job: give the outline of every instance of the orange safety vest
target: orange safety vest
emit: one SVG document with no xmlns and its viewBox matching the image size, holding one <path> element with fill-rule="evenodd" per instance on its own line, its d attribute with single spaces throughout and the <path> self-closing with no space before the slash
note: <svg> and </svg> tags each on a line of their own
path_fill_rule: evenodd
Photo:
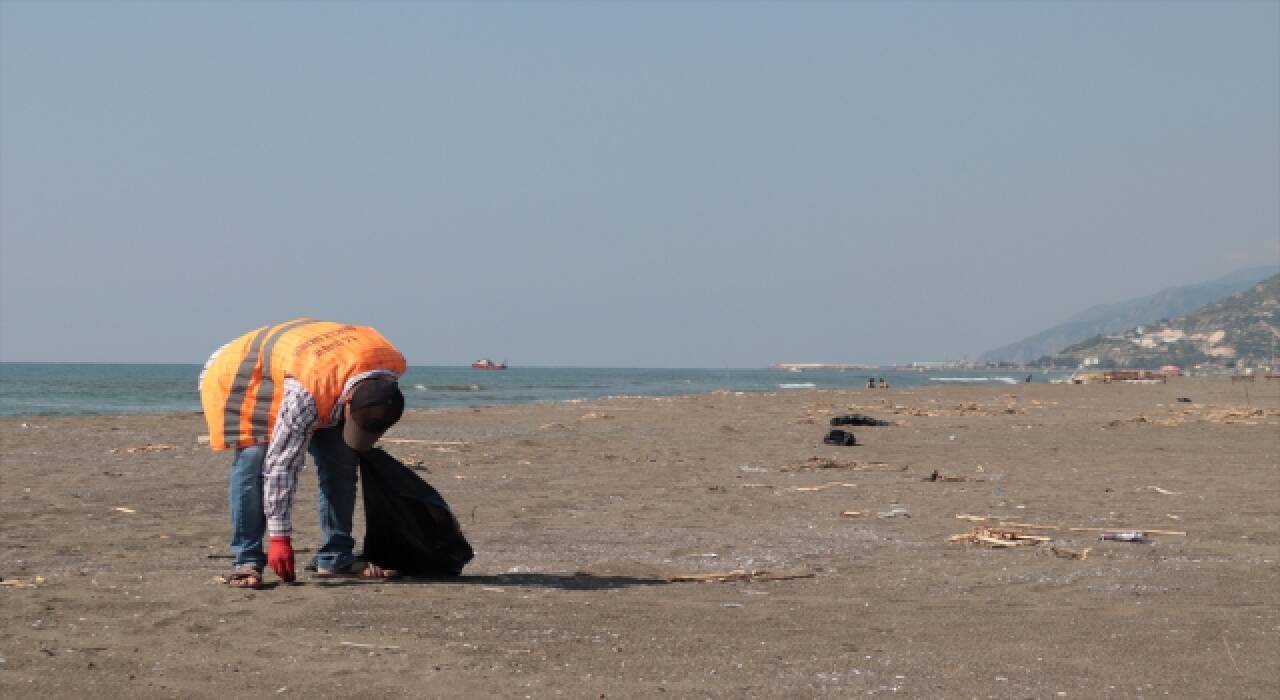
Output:
<svg viewBox="0 0 1280 700">
<path fill-rule="evenodd" d="M 221 350 L 209 364 L 201 389 L 201 397 L 212 449 L 218 450 L 256 445 L 267 441 L 272 434 L 283 393 L 285 376 L 292 377 L 301 383 L 315 400 L 321 423 L 328 421 L 343 392 L 346 382 L 355 375 L 379 369 L 402 375 L 407 367 L 403 356 L 395 347 L 372 328 L 302 318 L 257 329 L 238 337 Z"/>
</svg>

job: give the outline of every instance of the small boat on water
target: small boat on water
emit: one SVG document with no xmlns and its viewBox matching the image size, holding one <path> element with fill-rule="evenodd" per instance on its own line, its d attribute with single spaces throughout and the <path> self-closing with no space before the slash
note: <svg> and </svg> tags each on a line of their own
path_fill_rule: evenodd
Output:
<svg viewBox="0 0 1280 700">
<path fill-rule="evenodd" d="M 481 358 L 472 363 L 471 366 L 473 369 L 492 370 L 507 370 L 507 363 L 504 361 L 500 363 L 496 363 L 487 358 Z"/>
</svg>

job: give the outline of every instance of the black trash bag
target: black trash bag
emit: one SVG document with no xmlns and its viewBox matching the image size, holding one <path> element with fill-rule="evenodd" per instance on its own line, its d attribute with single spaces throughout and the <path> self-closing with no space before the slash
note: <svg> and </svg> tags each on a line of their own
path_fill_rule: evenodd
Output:
<svg viewBox="0 0 1280 700">
<path fill-rule="evenodd" d="M 862 414 L 855 413 L 845 415 L 835 416 L 830 419 L 830 426 L 850 425 L 857 426 L 888 426 L 893 424 L 890 422 L 878 419 Z"/>
<path fill-rule="evenodd" d="M 376 447 L 361 456 L 360 471 L 363 487 L 366 527 L 363 557 L 372 563 L 411 576 L 457 576 L 475 554 L 461 531 L 459 524 L 446 502 L 434 488 L 395 458 Z"/>
<path fill-rule="evenodd" d="M 855 436 L 851 433 L 838 429 L 833 429 L 828 432 L 823 441 L 826 444 L 845 446 L 852 446 L 857 444 Z"/>
</svg>

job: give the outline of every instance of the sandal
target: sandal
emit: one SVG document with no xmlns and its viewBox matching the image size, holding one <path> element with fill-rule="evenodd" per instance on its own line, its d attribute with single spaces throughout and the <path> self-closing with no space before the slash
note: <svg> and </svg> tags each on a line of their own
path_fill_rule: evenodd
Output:
<svg viewBox="0 0 1280 700">
<path fill-rule="evenodd" d="M 361 573 L 361 577 L 366 578 L 391 578 L 399 576 L 399 572 L 396 570 L 378 566 L 370 562 Z"/>
<path fill-rule="evenodd" d="M 366 561 L 356 559 L 344 566 L 331 569 L 317 567 L 315 573 L 317 577 L 324 578 L 356 577 L 363 578 L 387 578 L 399 575 L 398 571 L 381 567 Z"/>
<path fill-rule="evenodd" d="M 234 567 L 230 576 L 225 579 L 227 584 L 232 587 L 237 588 L 259 589 L 263 587 L 263 581 L 262 572 L 255 566 L 251 564 L 241 564 Z"/>
<path fill-rule="evenodd" d="M 366 562 L 358 559 L 354 559 L 341 566 L 330 568 L 321 567 L 317 565 L 315 569 L 315 575 L 320 578 L 335 578 L 356 577 L 361 576 L 363 571 L 366 567 Z"/>
</svg>

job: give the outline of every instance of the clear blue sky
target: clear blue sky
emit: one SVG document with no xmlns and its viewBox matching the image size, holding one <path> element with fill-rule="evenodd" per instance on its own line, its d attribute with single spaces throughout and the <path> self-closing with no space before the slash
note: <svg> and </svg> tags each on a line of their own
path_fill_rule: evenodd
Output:
<svg viewBox="0 0 1280 700">
<path fill-rule="evenodd" d="M 257 325 L 301 315 L 374 325 L 403 349 L 412 364 L 456 364 L 486 355 L 524 365 L 748 367 L 789 360 L 884 362 L 961 358 L 1032 334 L 1080 310 L 1280 260 L 1280 5 L 1276 2 L 826 2 L 822 3 L 34 2 L 3 0 L 0 11 L 0 360 L 201 362 L 218 344 Z"/>
</svg>

